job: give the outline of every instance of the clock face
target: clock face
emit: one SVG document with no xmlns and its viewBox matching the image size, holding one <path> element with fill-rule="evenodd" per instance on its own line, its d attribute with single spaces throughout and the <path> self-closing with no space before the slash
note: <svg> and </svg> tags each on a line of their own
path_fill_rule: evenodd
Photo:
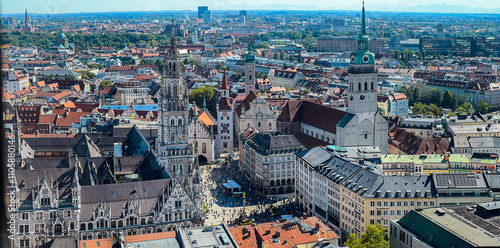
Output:
<svg viewBox="0 0 500 248">
<path fill-rule="evenodd" d="M 228 115 L 227 112 L 223 112 L 223 116 L 227 116 Z"/>
<path fill-rule="evenodd" d="M 353 102 L 354 100 L 354 96 L 351 94 L 349 97 L 350 101 Z"/>
<path fill-rule="evenodd" d="M 351 55 L 351 62 L 354 63 L 356 58 L 355 58 L 354 54 L 352 57 Z"/>
<path fill-rule="evenodd" d="M 370 60 L 369 59 L 368 55 L 364 55 L 363 60 L 364 63 L 366 63 Z"/>
<path fill-rule="evenodd" d="M 360 94 L 359 97 L 360 101 L 364 102 L 366 99 L 366 95 L 364 94 Z"/>
</svg>

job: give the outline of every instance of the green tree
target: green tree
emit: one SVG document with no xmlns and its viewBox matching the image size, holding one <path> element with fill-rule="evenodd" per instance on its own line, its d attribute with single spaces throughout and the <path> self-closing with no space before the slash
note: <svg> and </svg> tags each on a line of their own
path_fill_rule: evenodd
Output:
<svg viewBox="0 0 500 248">
<path fill-rule="evenodd" d="M 283 45 L 285 44 L 281 41 L 277 41 L 276 44 L 277 45 Z"/>
<path fill-rule="evenodd" d="M 489 104 L 488 104 L 482 100 L 480 100 L 477 105 L 476 112 L 477 110 L 477 112 L 482 114 L 487 113 L 489 112 L 489 108 L 490 108 Z"/>
<path fill-rule="evenodd" d="M 100 70 L 104 68 L 104 66 L 100 64 L 94 63 L 89 63 L 87 66 L 92 69 L 98 69 Z"/>
<path fill-rule="evenodd" d="M 160 73 L 163 72 L 164 63 L 161 59 L 157 59 L 154 64 L 155 64 L 155 65 Z"/>
<path fill-rule="evenodd" d="M 72 75 L 67 75 L 66 77 L 65 75 L 65 80 L 76 80 L 76 77 Z"/>
<path fill-rule="evenodd" d="M 193 101 L 201 108 L 203 105 L 204 98 L 205 99 L 206 105 L 207 110 L 210 111 L 215 117 L 215 112 L 216 100 L 214 96 L 214 91 L 212 87 L 207 86 L 205 87 L 199 88 L 191 91 L 189 95 L 189 102 L 192 103 Z"/>
<path fill-rule="evenodd" d="M 278 58 L 278 54 L 277 53 L 273 53 L 274 59 L 277 60 Z"/>
<path fill-rule="evenodd" d="M 287 87 L 285 89 L 287 93 L 291 91 L 289 90 L 291 90 L 289 86 L 285 86 Z"/>
<path fill-rule="evenodd" d="M 297 62 L 299 63 L 303 63 L 303 59 L 301 54 L 299 51 L 298 55 L 298 59 Z"/>
<path fill-rule="evenodd" d="M 283 50 L 282 52 L 281 50 L 279 59 L 281 60 L 285 60 L 285 54 Z"/>
<path fill-rule="evenodd" d="M 261 51 L 261 55 L 262 57 L 266 57 L 266 51 L 262 50 L 264 51 Z"/>
<path fill-rule="evenodd" d="M 446 90 L 443 95 L 441 105 L 448 108 L 452 109 L 456 109 L 458 106 L 458 101 L 455 95 L 453 94 L 448 90 Z"/>
<path fill-rule="evenodd" d="M 289 56 L 289 61 L 293 63 L 294 61 L 294 56 L 292 55 Z"/>
<path fill-rule="evenodd" d="M 474 113 L 474 110 L 471 103 L 470 102 L 466 102 L 464 103 L 459 107 L 455 110 L 455 112 L 461 114 L 470 113 Z"/>
<path fill-rule="evenodd" d="M 224 65 L 221 63 L 217 63 L 216 65 L 216 69 L 221 70 L 229 70 L 229 67 Z"/>
<path fill-rule="evenodd" d="M 101 90 L 108 86 L 112 86 L 113 84 L 112 82 L 107 80 L 104 80 L 100 82 L 99 86 L 99 90 Z"/>
<path fill-rule="evenodd" d="M 416 103 L 412 108 L 413 114 L 431 115 L 434 116 L 441 116 L 442 114 L 442 109 L 436 105 L 434 104 L 427 105 L 427 104 L 420 103 Z"/>
<path fill-rule="evenodd" d="M 409 103 L 410 107 L 411 106 L 416 102 L 417 102 L 419 95 L 419 88 L 415 86 L 411 85 L 413 86 L 407 87 L 406 86 L 397 91 L 400 93 L 404 93 L 408 99 Z"/>
<path fill-rule="evenodd" d="M 149 59 L 143 59 L 142 61 L 141 59 L 140 65 L 152 65 L 156 63 L 152 60 L 150 59 Z"/>
<path fill-rule="evenodd" d="M 386 230 L 383 226 L 378 223 L 377 222 L 375 226 L 369 225 L 366 230 L 362 235 L 360 240 L 356 234 L 350 234 L 348 240 L 343 245 L 352 248 L 389 248 L 389 243 L 388 238 L 386 234 Z"/>
</svg>

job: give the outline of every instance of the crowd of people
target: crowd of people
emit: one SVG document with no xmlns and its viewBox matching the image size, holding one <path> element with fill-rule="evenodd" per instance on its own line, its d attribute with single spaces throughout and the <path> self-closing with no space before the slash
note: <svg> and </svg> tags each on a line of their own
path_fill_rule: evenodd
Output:
<svg viewBox="0 0 500 248">
<path fill-rule="evenodd" d="M 271 198 L 269 199 L 258 194 L 254 188 L 254 186 L 239 167 L 236 161 L 232 161 L 222 161 L 214 165 L 209 165 L 202 167 L 203 196 L 204 198 L 203 203 L 207 212 L 206 218 L 209 220 L 221 219 L 221 222 L 232 224 L 235 220 L 239 218 L 243 212 L 243 204 L 245 201 L 245 211 L 248 218 L 255 221 L 264 222 L 276 220 L 280 214 L 292 214 L 297 212 L 297 208 L 293 203 L 292 198 L 281 200 Z M 230 180 L 232 180 L 239 184 L 241 188 L 241 192 L 235 193 L 222 186 Z"/>
</svg>

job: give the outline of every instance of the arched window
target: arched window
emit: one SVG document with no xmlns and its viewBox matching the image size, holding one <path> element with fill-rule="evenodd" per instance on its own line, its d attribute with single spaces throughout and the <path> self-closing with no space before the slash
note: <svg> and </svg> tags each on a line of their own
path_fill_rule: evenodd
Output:
<svg viewBox="0 0 500 248">
<path fill-rule="evenodd" d="M 182 126 L 183 121 L 182 117 L 179 117 L 178 122 L 179 127 L 181 124 Z"/>
<path fill-rule="evenodd" d="M 93 223 L 89 223 L 88 226 L 88 230 L 93 230 Z"/>
<path fill-rule="evenodd" d="M 258 122 L 258 128 L 261 128 L 261 122 Z"/>
<path fill-rule="evenodd" d="M 368 86 L 367 82 L 365 82 L 364 89 L 367 90 L 368 90 Z"/>
<path fill-rule="evenodd" d="M 207 146 L 205 142 L 203 143 L 202 144 L 202 153 L 206 153 L 207 151 Z"/>
<path fill-rule="evenodd" d="M 170 142 L 173 143 L 175 142 L 175 134 L 173 133 L 172 132 Z"/>
<path fill-rule="evenodd" d="M 80 227 L 80 230 L 84 231 L 85 229 L 86 231 L 85 223 L 82 223 Z"/>
<path fill-rule="evenodd" d="M 327 137 L 326 140 L 327 143 L 329 143 L 329 137 Z"/>
<path fill-rule="evenodd" d="M 360 92 L 361 88 L 361 82 L 359 82 L 358 85 L 358 89 Z"/>
<path fill-rule="evenodd" d="M 167 92 L 168 90 L 167 95 L 170 96 L 172 92 L 171 89 L 171 85 L 167 85 Z"/>
<path fill-rule="evenodd" d="M 171 120 L 171 126 L 175 126 L 175 120 L 173 117 Z"/>
<path fill-rule="evenodd" d="M 271 180 L 270 182 L 270 186 L 274 186 L 275 185 L 274 180 Z"/>
<path fill-rule="evenodd" d="M 173 89 L 174 93 L 174 97 L 175 96 L 179 95 L 177 93 L 177 86 L 175 83 Z"/>
<path fill-rule="evenodd" d="M 269 123 L 269 129 L 272 129 L 272 123 Z"/>
<path fill-rule="evenodd" d="M 371 90 L 374 90 L 374 84 L 375 83 L 371 82 Z"/>
</svg>

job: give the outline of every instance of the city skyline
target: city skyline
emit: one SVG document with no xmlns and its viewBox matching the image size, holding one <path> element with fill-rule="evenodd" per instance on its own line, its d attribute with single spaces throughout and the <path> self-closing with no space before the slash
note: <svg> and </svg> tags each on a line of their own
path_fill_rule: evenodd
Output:
<svg viewBox="0 0 500 248">
<path fill-rule="evenodd" d="M 140 11 L 162 11 L 171 10 L 180 11 L 185 10 L 196 11 L 198 5 L 206 5 L 212 10 L 239 10 L 243 9 L 254 10 L 358 10 L 361 3 L 321 0 L 313 4 L 309 4 L 296 0 L 289 1 L 285 4 L 279 1 L 267 1 L 259 0 L 255 1 L 253 5 L 249 5 L 242 1 L 216 1 L 210 0 L 199 4 L 188 2 L 178 2 L 173 5 L 168 3 L 155 0 L 150 0 L 138 5 L 132 1 L 126 1 L 110 0 L 105 2 L 93 0 L 82 2 L 71 2 L 63 0 L 46 2 L 37 0 L 26 0 L 25 5 L 19 5 L 14 2 L 3 2 L 1 6 L 4 14 L 22 14 L 26 8 L 34 10 L 31 13 L 50 14 L 94 12 L 117 12 Z M 473 7 L 469 1 L 463 0 L 452 1 L 448 0 L 434 1 L 426 0 L 413 4 L 409 4 L 400 0 L 391 0 L 387 1 L 377 0 L 372 0 L 366 3 L 372 11 L 418 12 L 455 13 L 499 13 L 500 3 L 490 0 L 485 0 L 475 1 Z M 98 3 L 99 9 L 94 8 Z"/>
</svg>

